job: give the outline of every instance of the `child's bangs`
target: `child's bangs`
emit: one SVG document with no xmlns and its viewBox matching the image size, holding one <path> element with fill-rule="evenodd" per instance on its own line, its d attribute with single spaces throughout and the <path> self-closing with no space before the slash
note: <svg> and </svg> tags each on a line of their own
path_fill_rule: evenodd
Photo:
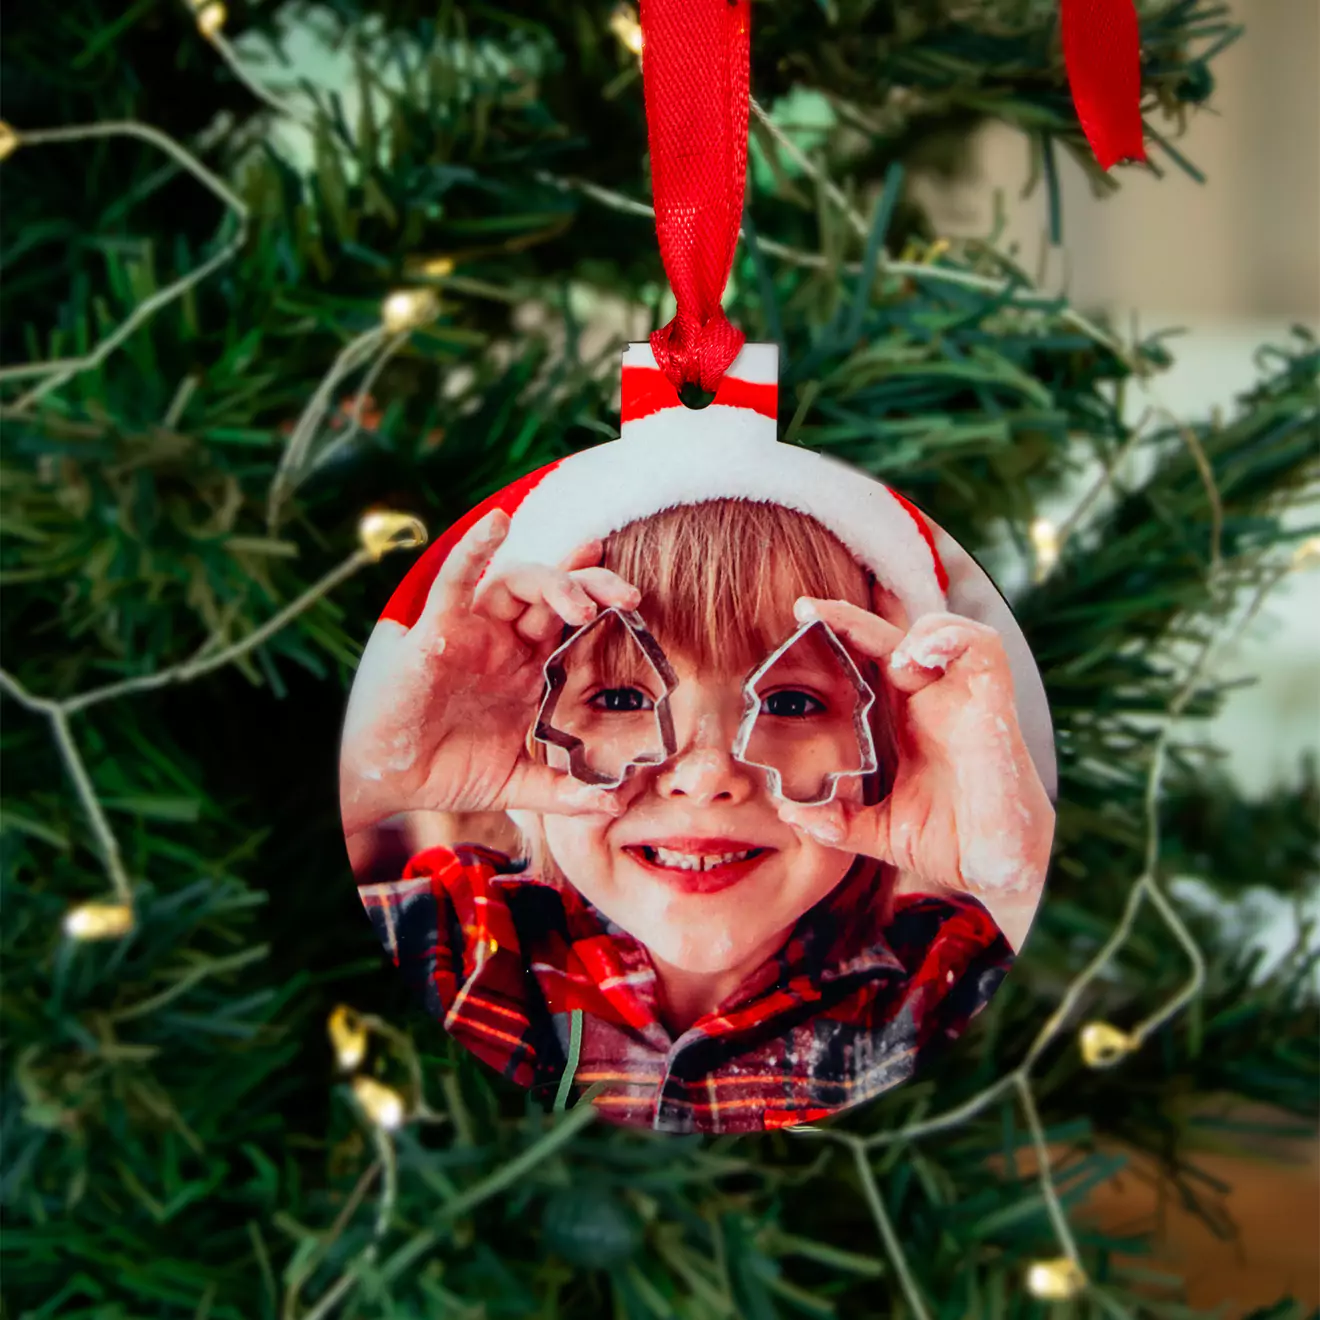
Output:
<svg viewBox="0 0 1320 1320">
<path fill-rule="evenodd" d="M 795 631 L 794 602 L 801 596 L 841 599 L 868 608 L 868 576 L 840 541 L 814 518 L 779 505 L 736 499 L 723 499 L 671 509 L 629 525 L 606 540 L 604 564 L 642 592 L 639 613 L 664 650 L 716 673 L 747 673 Z M 619 631 L 612 630 L 595 649 L 599 663 L 635 669 L 641 658 Z"/>
<path fill-rule="evenodd" d="M 659 684 L 659 675 L 638 644 L 618 621 L 606 621 L 588 633 L 580 642 L 569 648 L 561 660 L 569 675 L 585 674 L 589 683 L 613 687 L 636 686 L 648 691 Z"/>
</svg>

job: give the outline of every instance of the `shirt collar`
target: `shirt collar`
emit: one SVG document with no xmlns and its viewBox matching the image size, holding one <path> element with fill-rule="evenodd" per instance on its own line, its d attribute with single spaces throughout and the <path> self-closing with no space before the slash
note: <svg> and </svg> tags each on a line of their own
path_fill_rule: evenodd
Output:
<svg viewBox="0 0 1320 1320">
<path fill-rule="evenodd" d="M 782 992 L 791 988 L 793 1004 L 819 999 L 823 988 L 842 981 L 875 980 L 883 973 L 907 974 L 884 935 L 886 867 L 860 856 L 835 890 L 801 916 L 779 952 L 760 965 L 708 1017 L 745 1012 L 763 999 L 774 1001 L 767 1022 L 790 1006 Z M 646 946 L 599 911 L 570 886 L 560 892 L 597 933 L 573 939 L 574 956 L 612 1008 L 630 1026 L 639 1030 L 659 1021 L 659 980 Z"/>
</svg>

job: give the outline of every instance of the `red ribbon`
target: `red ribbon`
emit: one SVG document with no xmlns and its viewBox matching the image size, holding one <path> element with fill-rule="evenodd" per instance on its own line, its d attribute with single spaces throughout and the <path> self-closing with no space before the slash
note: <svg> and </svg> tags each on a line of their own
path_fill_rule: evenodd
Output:
<svg viewBox="0 0 1320 1320">
<path fill-rule="evenodd" d="M 1139 25 L 1134 0 L 1061 0 L 1063 52 L 1074 103 L 1085 135 L 1101 167 L 1106 170 L 1122 160 L 1146 160 L 1140 104 L 1141 85 Z"/>
<path fill-rule="evenodd" d="M 742 216 L 748 144 L 750 0 L 641 0 L 642 66 L 657 234 L 662 259 L 678 305 L 675 319 L 650 337 L 657 364 L 677 389 L 692 381 L 712 393 L 744 343 L 744 335 L 724 316 L 721 301 L 733 261 Z"/>
</svg>

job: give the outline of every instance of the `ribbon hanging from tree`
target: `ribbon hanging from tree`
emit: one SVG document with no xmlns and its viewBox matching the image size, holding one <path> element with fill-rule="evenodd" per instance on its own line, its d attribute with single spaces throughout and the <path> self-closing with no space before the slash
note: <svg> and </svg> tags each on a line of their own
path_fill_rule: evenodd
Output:
<svg viewBox="0 0 1320 1320">
<path fill-rule="evenodd" d="M 712 392 L 742 347 L 744 335 L 727 320 L 721 305 L 741 226 L 748 147 L 750 0 L 641 0 L 642 66 L 657 236 L 662 259 L 678 305 L 674 319 L 650 337 L 657 364 L 677 389 L 690 382 Z"/>
<path fill-rule="evenodd" d="M 1139 26 L 1134 0 L 1060 0 L 1063 50 L 1073 100 L 1085 135 L 1101 167 L 1106 170 L 1122 160 L 1146 160 L 1140 104 L 1141 83 Z"/>
</svg>

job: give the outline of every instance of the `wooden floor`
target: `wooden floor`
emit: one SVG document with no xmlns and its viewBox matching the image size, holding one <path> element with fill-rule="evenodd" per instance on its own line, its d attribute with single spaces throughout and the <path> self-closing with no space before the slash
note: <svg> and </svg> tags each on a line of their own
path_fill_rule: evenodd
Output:
<svg viewBox="0 0 1320 1320">
<path fill-rule="evenodd" d="M 1100 1225 L 1113 1230 L 1158 1230 L 1158 1254 L 1142 1263 L 1183 1277 L 1187 1281 L 1189 1303 L 1199 1308 L 1222 1307 L 1222 1320 L 1236 1320 L 1289 1294 L 1309 1308 L 1320 1307 L 1320 1139 L 1280 1144 L 1269 1151 L 1266 1159 L 1245 1159 L 1222 1155 L 1197 1155 L 1195 1165 L 1232 1189 L 1212 1202 L 1238 1225 L 1236 1239 L 1224 1241 L 1191 1214 L 1167 1200 L 1162 1208 L 1150 1183 L 1129 1172 L 1101 1187 L 1091 1200 L 1090 1211 Z"/>
</svg>

